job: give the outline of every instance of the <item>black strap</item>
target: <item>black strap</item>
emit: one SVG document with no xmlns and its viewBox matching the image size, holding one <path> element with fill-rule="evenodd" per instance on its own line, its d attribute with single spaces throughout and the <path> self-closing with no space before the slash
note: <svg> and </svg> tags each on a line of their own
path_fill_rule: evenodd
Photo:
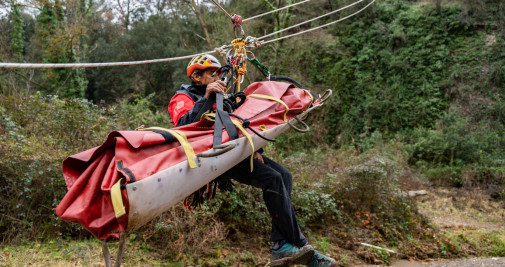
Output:
<svg viewBox="0 0 505 267">
<path fill-rule="evenodd" d="M 173 135 L 165 131 L 155 130 L 151 130 L 154 132 L 159 134 L 163 136 L 165 140 L 165 143 L 170 143 L 175 141 L 176 140 L 177 140 Z"/>
<path fill-rule="evenodd" d="M 203 106 L 199 111 L 193 122 L 201 121 L 200 120 L 201 118 L 204 113 L 208 111 L 212 110 L 213 104 L 216 103 L 216 99 L 215 94 L 211 94 L 207 99 Z"/>
<path fill-rule="evenodd" d="M 231 114 L 233 112 L 241 106 L 245 101 L 247 97 L 246 96 L 244 92 L 236 92 L 238 93 L 231 94 L 228 98 L 223 100 L 224 108 L 225 111 Z"/>
<path fill-rule="evenodd" d="M 249 129 L 259 137 L 267 141 L 272 142 L 276 142 L 276 140 L 268 138 L 258 133 L 254 128 L 250 127 L 250 121 L 247 119 L 242 118 L 239 116 L 235 114 L 231 114 L 231 112 L 229 115 L 237 118 L 241 120 L 242 122 L 243 127 Z"/>
<path fill-rule="evenodd" d="M 222 103 L 223 102 L 218 100 L 218 99 L 222 98 L 222 94 L 215 94 L 216 96 L 216 113 L 214 125 L 213 145 L 214 146 L 216 146 L 222 144 L 222 132 L 223 122 L 220 115 L 219 111 L 220 107 L 219 106 L 218 101 Z"/>
<path fill-rule="evenodd" d="M 203 114 L 208 111 L 212 109 L 214 103 L 216 103 L 216 114 L 215 118 L 214 129 L 213 146 L 220 145 L 222 144 L 222 134 L 223 124 L 231 140 L 238 139 L 238 133 L 234 125 L 229 116 L 228 112 L 223 110 L 223 101 L 224 97 L 222 93 L 212 93 L 201 108 L 193 122 L 199 121 Z"/>
<path fill-rule="evenodd" d="M 223 125 L 228 133 L 230 140 L 238 139 L 238 133 L 228 113 L 223 110 L 223 99 L 224 97 L 222 93 L 216 93 L 216 114 L 214 128 L 214 133 L 213 146 L 222 145 L 222 129 Z"/>
</svg>

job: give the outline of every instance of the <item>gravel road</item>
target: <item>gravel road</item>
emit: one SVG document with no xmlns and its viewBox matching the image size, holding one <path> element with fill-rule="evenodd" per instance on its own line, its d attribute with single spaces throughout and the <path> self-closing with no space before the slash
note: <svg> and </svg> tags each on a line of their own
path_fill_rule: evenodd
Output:
<svg viewBox="0 0 505 267">
<path fill-rule="evenodd" d="M 466 258 L 460 259 L 440 260 L 436 260 L 420 262 L 412 262 L 405 260 L 395 262 L 389 266 L 396 267 L 451 267 L 505 267 L 505 257 L 495 257 L 491 258 Z M 356 267 L 377 267 L 382 265 L 360 265 Z"/>
</svg>

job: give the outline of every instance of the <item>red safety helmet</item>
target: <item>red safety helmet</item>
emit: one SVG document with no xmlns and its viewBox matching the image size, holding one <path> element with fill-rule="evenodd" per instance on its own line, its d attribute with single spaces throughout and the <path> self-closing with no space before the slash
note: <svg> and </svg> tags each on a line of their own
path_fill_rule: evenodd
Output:
<svg viewBox="0 0 505 267">
<path fill-rule="evenodd" d="M 220 62 L 215 57 L 211 55 L 205 54 L 206 55 L 195 56 L 189 63 L 187 67 L 187 76 L 190 77 L 192 73 L 193 73 L 195 69 L 199 69 L 204 70 L 208 68 L 220 68 L 221 66 Z"/>
</svg>

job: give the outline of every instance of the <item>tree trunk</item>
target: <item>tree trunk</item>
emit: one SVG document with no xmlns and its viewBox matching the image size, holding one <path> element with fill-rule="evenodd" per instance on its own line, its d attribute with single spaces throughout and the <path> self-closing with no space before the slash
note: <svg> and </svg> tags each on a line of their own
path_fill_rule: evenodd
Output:
<svg viewBox="0 0 505 267">
<path fill-rule="evenodd" d="M 191 0 L 195 13 L 203 29 L 206 41 L 208 45 L 209 49 L 213 49 L 213 46 L 210 37 L 208 33 L 207 27 L 203 19 L 203 17 L 197 5 L 196 4 L 195 0 Z"/>
</svg>

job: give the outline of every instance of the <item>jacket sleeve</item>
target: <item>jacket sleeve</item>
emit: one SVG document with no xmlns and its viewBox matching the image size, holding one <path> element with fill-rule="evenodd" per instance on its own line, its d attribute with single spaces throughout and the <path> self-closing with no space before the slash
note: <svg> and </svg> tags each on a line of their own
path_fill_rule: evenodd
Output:
<svg viewBox="0 0 505 267">
<path fill-rule="evenodd" d="M 206 99 L 202 97 L 202 98 L 195 102 L 187 95 L 183 93 L 180 93 L 173 96 L 169 104 L 168 109 L 171 116 L 171 123 L 175 125 L 175 126 L 179 126 L 189 124 L 193 122 L 198 114 L 201 108 L 204 106 Z"/>
</svg>

